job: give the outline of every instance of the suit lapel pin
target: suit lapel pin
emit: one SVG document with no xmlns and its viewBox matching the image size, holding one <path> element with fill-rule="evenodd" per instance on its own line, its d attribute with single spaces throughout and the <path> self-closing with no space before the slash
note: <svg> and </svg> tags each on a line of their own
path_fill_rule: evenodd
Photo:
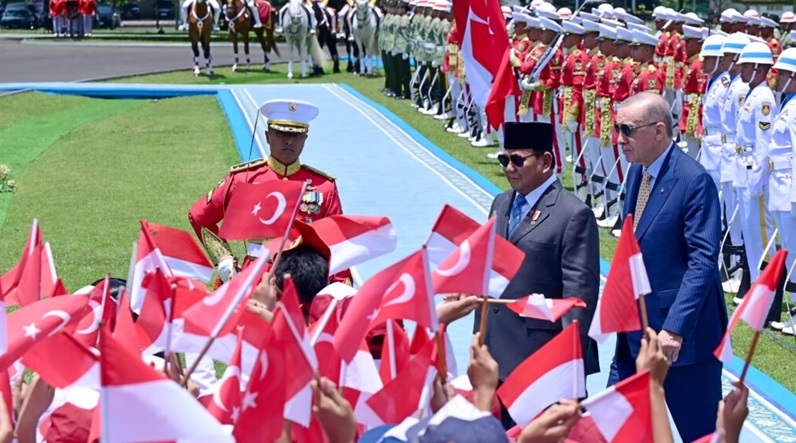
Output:
<svg viewBox="0 0 796 443">
<path fill-rule="evenodd" d="M 534 211 L 531 222 L 532 225 L 536 225 L 537 223 L 537 221 L 540 215 L 540 209 L 539 211 L 538 209 Z"/>
<path fill-rule="evenodd" d="M 663 194 L 665 193 L 665 188 L 661 188 L 661 189 L 660 193 Z"/>
</svg>

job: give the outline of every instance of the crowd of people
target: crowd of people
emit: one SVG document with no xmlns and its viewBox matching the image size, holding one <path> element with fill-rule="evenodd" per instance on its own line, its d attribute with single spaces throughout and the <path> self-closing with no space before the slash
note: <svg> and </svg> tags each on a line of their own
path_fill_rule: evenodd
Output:
<svg viewBox="0 0 796 443">
<path fill-rule="evenodd" d="M 97 13 L 97 5 L 96 0 L 49 0 L 49 14 L 52 20 L 52 24 L 53 34 L 57 37 L 74 37 L 91 36 L 92 34 L 95 17 Z"/>
</svg>

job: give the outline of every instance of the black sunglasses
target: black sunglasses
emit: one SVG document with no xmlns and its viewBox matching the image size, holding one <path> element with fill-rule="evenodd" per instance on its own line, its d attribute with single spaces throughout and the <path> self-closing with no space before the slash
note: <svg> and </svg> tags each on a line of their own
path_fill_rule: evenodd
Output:
<svg viewBox="0 0 796 443">
<path fill-rule="evenodd" d="M 614 124 L 614 129 L 617 133 L 621 133 L 626 137 L 630 137 L 639 129 L 655 125 L 661 122 L 654 122 L 652 123 L 635 127 L 625 124 Z"/>
<path fill-rule="evenodd" d="M 523 166 L 526 159 L 535 156 L 535 154 L 530 154 L 524 157 L 519 154 L 510 154 L 512 155 L 504 154 L 498 154 L 497 158 L 499 162 L 505 169 L 508 165 L 510 161 L 515 167 L 519 168 Z"/>
</svg>

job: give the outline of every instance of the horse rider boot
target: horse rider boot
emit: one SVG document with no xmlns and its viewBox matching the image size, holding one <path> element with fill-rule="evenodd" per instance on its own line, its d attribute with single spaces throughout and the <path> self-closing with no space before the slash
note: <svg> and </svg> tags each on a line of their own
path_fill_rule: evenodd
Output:
<svg viewBox="0 0 796 443">
<path fill-rule="evenodd" d="M 262 23 L 260 17 L 258 8 L 253 0 L 247 0 L 246 3 L 253 17 L 254 21 L 254 28 L 262 28 Z M 216 23 L 217 25 L 217 20 Z"/>
<path fill-rule="evenodd" d="M 180 18 L 182 23 L 180 26 L 180 30 L 188 30 L 188 11 L 192 4 L 194 0 L 185 0 L 182 5 L 180 12 Z M 214 30 L 219 30 L 218 23 L 221 15 L 220 11 L 220 7 L 216 0 L 207 0 L 213 10 L 214 20 Z M 257 20 L 259 21 L 258 13 L 254 15 L 257 16 Z"/>
</svg>

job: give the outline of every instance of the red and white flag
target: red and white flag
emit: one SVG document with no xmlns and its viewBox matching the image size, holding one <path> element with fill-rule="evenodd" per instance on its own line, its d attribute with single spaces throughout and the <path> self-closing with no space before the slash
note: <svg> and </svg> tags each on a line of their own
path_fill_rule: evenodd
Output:
<svg viewBox="0 0 796 443">
<path fill-rule="evenodd" d="M 628 214 L 624 222 L 620 238 L 601 298 L 598 302 L 593 320 L 588 335 L 599 342 L 603 342 L 611 333 L 618 332 L 636 331 L 641 329 L 641 325 L 637 300 L 640 296 L 651 292 L 650 285 L 642 255 L 633 228 L 633 214 Z"/>
<path fill-rule="evenodd" d="M 439 329 L 425 250 L 421 250 L 380 272 L 364 283 L 352 300 L 337 330 L 333 342 L 339 354 L 346 362 L 350 362 L 368 331 L 372 326 L 389 319 L 408 319 L 417 322 L 420 326 L 429 328 L 435 331 Z"/>
<path fill-rule="evenodd" d="M 389 218 L 382 216 L 356 216 L 339 214 L 326 217 L 312 223 L 311 227 L 329 248 L 331 257 L 329 274 L 332 275 L 356 265 L 394 251 L 397 245 L 397 236 Z"/>
<path fill-rule="evenodd" d="M 465 214 L 449 205 L 445 205 L 432 229 L 426 244 L 430 263 L 440 264 L 459 248 L 465 240 L 482 226 Z M 494 243 L 494 250 L 486 295 L 496 298 L 500 296 L 520 267 L 525 257 L 525 253 L 501 236 L 495 236 Z"/>
<path fill-rule="evenodd" d="M 164 275 L 168 276 L 172 275 L 170 268 L 160 250 L 152 239 L 147 230 L 142 227 L 138 239 L 136 252 L 129 282 L 131 309 L 136 313 L 140 312 L 143 302 L 146 290 L 143 284 L 145 278 L 147 274 L 154 271 L 159 268 Z"/>
<path fill-rule="evenodd" d="M 410 343 L 408 336 L 396 321 L 391 319 L 386 322 L 386 333 L 384 337 L 384 344 L 382 348 L 381 359 L 379 371 L 383 383 L 388 383 L 396 377 L 398 373 L 402 371 L 410 361 L 409 347 Z"/>
<path fill-rule="evenodd" d="M 214 269 L 212 264 L 189 232 L 166 226 L 151 223 L 145 220 L 141 220 L 142 230 L 149 236 L 151 240 L 160 250 L 173 275 L 177 276 L 193 278 L 206 283 L 210 283 Z"/>
<path fill-rule="evenodd" d="M 495 236 L 494 222 L 496 218 L 492 217 L 487 223 L 480 227 L 461 243 L 457 249 L 443 261 L 432 273 L 432 283 L 435 293 L 439 294 L 450 293 L 461 293 L 479 295 L 488 295 L 488 284 L 494 250 Z"/>
<path fill-rule="evenodd" d="M 194 305 L 182 314 L 185 321 L 185 331 L 197 334 L 205 334 L 214 338 L 234 332 L 240 317 L 246 309 L 246 302 L 262 278 L 265 269 L 265 265 L 269 259 L 269 254 L 263 254 L 253 264 L 247 267 L 212 293 L 207 295 L 201 302 Z"/>
<path fill-rule="evenodd" d="M 497 391 L 498 396 L 517 425 L 524 427 L 537 415 L 552 404 L 564 399 L 580 398 L 586 396 L 585 383 L 585 374 L 580 340 L 579 323 L 575 321 L 541 348 L 532 354 L 511 373 Z"/>
<path fill-rule="evenodd" d="M 0 356 L 0 369 L 5 369 L 22 356 L 38 342 L 61 331 L 72 322 L 77 322 L 89 312 L 87 295 L 72 295 L 44 299 L 19 309 L 7 315 L 7 328 L 8 348 L 6 352 Z"/>
<path fill-rule="evenodd" d="M 273 342 L 273 331 L 269 330 L 266 344 L 260 351 L 245 392 L 241 401 L 241 412 L 234 429 L 233 434 L 238 443 L 257 443 L 274 441 L 282 434 L 283 422 L 283 414 L 286 400 L 285 393 L 286 384 L 289 378 L 286 370 L 292 363 L 286 358 L 282 347 Z M 280 322 L 285 322 L 286 313 L 281 309 L 277 309 L 274 313 L 273 324 Z"/>
<path fill-rule="evenodd" d="M 645 371 L 624 380 L 602 392 L 583 401 L 582 406 L 586 409 L 606 441 L 613 443 L 625 443 L 648 442 L 654 441 L 651 413 L 649 387 L 650 383 L 649 372 Z"/>
<path fill-rule="evenodd" d="M 129 443 L 163 441 L 220 442 L 235 442 L 235 440 L 197 400 L 179 385 L 149 366 L 127 347 L 117 341 L 103 327 L 100 340 L 102 389 L 101 394 L 101 411 L 102 441 L 109 443 Z"/>
<path fill-rule="evenodd" d="M 209 412 L 222 424 L 234 424 L 237 420 L 240 413 L 242 397 L 241 384 L 241 373 L 240 364 L 243 335 L 241 330 L 238 334 L 236 347 L 232 357 L 221 378 L 210 389 L 208 394 L 212 394 L 210 401 L 206 406 Z"/>
<path fill-rule="evenodd" d="M 487 105 L 489 93 L 495 78 L 500 70 L 500 66 L 510 42 L 501 9 L 501 3 L 497 0 L 462 0 L 454 3 L 454 12 L 457 28 L 462 36 L 461 45 L 462 58 L 473 100 L 479 107 L 483 108 Z"/>
<path fill-rule="evenodd" d="M 75 324 L 75 328 L 69 328 L 75 339 L 87 347 L 97 347 L 99 333 L 99 329 L 102 323 L 109 325 L 114 329 L 117 306 L 117 302 L 112 298 L 109 290 L 110 288 L 109 277 L 107 277 L 90 290 L 87 294 L 89 298 L 88 303 L 91 311 Z"/>
<path fill-rule="evenodd" d="M 742 302 L 733 313 L 723 339 L 714 353 L 717 359 L 726 362 L 731 361 L 733 356 L 731 338 L 732 332 L 741 319 L 756 331 L 761 331 L 764 327 L 777 288 L 785 268 L 786 258 L 788 253 L 787 249 L 780 249 L 769 264 L 765 268 L 756 282 L 748 291 Z"/>
<path fill-rule="evenodd" d="M 275 180 L 257 184 L 249 183 L 238 185 L 227 206 L 223 222 L 219 232 L 220 237 L 227 240 L 245 240 L 281 237 L 285 235 L 291 226 L 306 186 L 305 182 Z"/>
<path fill-rule="evenodd" d="M 485 108 L 486 117 L 491 128 L 500 129 L 504 122 L 506 105 L 505 104 L 507 98 L 513 95 L 521 95 L 515 73 L 510 61 L 512 48 L 508 45 L 504 47 L 495 49 L 498 51 L 503 51 L 500 65 L 494 79 L 493 85 L 490 91 Z"/>
<path fill-rule="evenodd" d="M 55 295 L 58 279 L 56 273 L 50 245 L 43 242 L 41 230 L 38 220 L 34 219 L 30 232 L 18 263 L 0 278 L 2 289 L 0 289 L 0 298 L 4 299 L 7 306 L 17 304 L 23 306 L 42 298 Z M 23 286 L 21 297 L 18 287 L 21 282 Z M 28 273 L 24 272 L 27 265 Z"/>
<path fill-rule="evenodd" d="M 520 298 L 511 303 L 506 305 L 510 309 L 523 317 L 545 320 L 553 322 L 557 321 L 572 308 L 585 308 L 587 303 L 576 297 L 570 297 L 563 299 L 547 299 L 541 294 L 532 294 L 528 296 Z"/>
<path fill-rule="evenodd" d="M 63 389 L 73 386 L 79 386 L 99 390 L 100 384 L 99 357 L 80 342 L 70 333 L 63 331 L 43 339 L 25 353 L 22 359 L 24 365 L 39 374 L 44 381 L 49 385 L 56 388 Z"/>
</svg>

